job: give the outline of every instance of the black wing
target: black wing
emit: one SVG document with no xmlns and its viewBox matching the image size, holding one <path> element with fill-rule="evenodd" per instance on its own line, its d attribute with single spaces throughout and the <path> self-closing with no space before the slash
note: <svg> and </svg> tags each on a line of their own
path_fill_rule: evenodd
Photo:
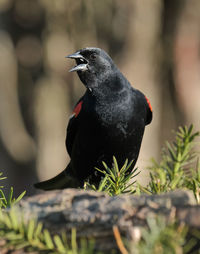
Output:
<svg viewBox="0 0 200 254">
<path fill-rule="evenodd" d="M 79 114 L 81 110 L 83 99 L 83 97 L 81 97 L 74 108 L 74 111 L 70 119 L 67 127 L 67 131 L 65 144 L 66 144 L 67 151 L 70 157 L 71 157 L 72 150 L 74 141 L 79 127 Z"/>
<path fill-rule="evenodd" d="M 134 94 L 137 94 L 134 96 L 138 96 L 136 97 L 141 101 L 142 105 L 142 106 L 140 107 L 145 106 L 146 112 L 145 126 L 146 125 L 147 125 L 151 123 L 153 115 L 152 111 L 152 107 L 149 100 L 148 99 L 142 92 L 132 87 L 132 90 Z"/>
<path fill-rule="evenodd" d="M 146 96 L 145 95 L 146 103 L 147 111 L 147 115 L 145 124 L 147 125 L 151 123 L 153 115 L 152 111 L 152 107 L 150 103 L 150 102 Z"/>
</svg>

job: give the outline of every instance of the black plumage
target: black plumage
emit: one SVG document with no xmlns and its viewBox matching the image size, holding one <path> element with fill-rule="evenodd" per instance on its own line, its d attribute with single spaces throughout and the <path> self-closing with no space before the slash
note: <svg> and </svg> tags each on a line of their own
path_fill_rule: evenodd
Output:
<svg viewBox="0 0 200 254">
<path fill-rule="evenodd" d="M 46 190 L 57 189 L 61 189 L 69 187 L 83 187 L 84 181 L 89 178 L 89 182 L 97 185 L 100 181 L 101 175 L 94 167 L 102 168 L 102 161 L 105 161 L 111 167 L 113 154 L 121 167 L 127 158 L 129 161 L 134 160 L 132 167 L 135 165 L 138 157 L 145 127 L 152 121 L 152 109 L 148 100 L 142 92 L 132 87 L 128 81 L 119 70 L 106 52 L 98 48 L 84 48 L 67 57 L 76 60 L 77 65 L 70 71 L 77 71 L 79 78 L 86 87 L 86 91 L 75 107 L 74 112 L 70 120 L 67 128 L 66 147 L 71 159 L 65 170 L 55 177 L 49 180 L 35 184 L 35 187 Z"/>
</svg>

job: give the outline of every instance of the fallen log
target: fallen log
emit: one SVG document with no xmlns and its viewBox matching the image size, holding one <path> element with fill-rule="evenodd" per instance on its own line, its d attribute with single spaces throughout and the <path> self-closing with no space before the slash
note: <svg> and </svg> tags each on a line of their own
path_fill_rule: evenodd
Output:
<svg viewBox="0 0 200 254">
<path fill-rule="evenodd" d="M 103 250 L 103 253 L 109 252 L 113 249 L 118 249 L 115 237 L 113 233 L 113 228 L 118 229 L 122 238 L 124 237 L 134 242 L 139 240 L 141 236 L 141 228 L 146 227 L 147 223 L 147 217 L 152 217 L 163 216 L 167 222 L 173 220 L 183 223 L 190 229 L 200 229 L 200 205 L 197 205 L 192 192 L 188 191 L 179 190 L 160 195 L 123 195 L 111 197 L 103 193 L 73 189 L 65 189 L 67 190 L 46 192 L 21 200 L 19 205 L 20 209 L 24 215 L 25 220 L 35 217 L 44 224 L 44 227 L 48 229 L 51 234 L 59 234 L 64 231 L 70 236 L 72 228 L 76 228 L 77 235 L 77 239 L 85 238 L 89 239 L 94 238 L 96 245 L 96 250 Z"/>
</svg>

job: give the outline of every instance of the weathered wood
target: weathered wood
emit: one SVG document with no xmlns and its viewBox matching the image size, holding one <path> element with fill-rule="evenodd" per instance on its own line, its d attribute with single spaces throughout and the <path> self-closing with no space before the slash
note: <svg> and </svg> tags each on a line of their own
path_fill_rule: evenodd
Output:
<svg viewBox="0 0 200 254">
<path fill-rule="evenodd" d="M 117 225 L 121 235 L 134 241 L 140 239 L 140 228 L 146 226 L 146 218 L 150 216 L 155 217 L 162 214 L 168 222 L 172 218 L 176 218 L 178 221 L 183 222 L 190 228 L 196 228 L 200 229 L 200 206 L 197 205 L 192 193 L 188 191 L 183 191 L 179 190 L 165 194 L 159 195 L 143 195 L 139 196 L 133 195 L 124 195 L 112 197 L 102 193 L 72 189 L 65 189 L 67 190 L 47 192 L 24 199 L 20 203 L 20 207 L 24 213 L 25 219 L 33 218 L 33 216 L 37 217 L 52 234 L 56 233 L 60 234 L 62 231 L 66 232 L 70 235 L 71 229 L 76 228 L 78 238 L 86 237 L 90 239 L 95 237 L 96 248 L 105 252 L 116 248 L 116 243 L 113 234 L 113 226 Z"/>
</svg>

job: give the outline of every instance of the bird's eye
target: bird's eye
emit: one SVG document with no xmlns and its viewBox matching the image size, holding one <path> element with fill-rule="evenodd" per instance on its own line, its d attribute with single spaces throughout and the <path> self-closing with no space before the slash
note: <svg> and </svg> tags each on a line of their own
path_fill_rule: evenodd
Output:
<svg viewBox="0 0 200 254">
<path fill-rule="evenodd" d="M 95 55 L 94 53 L 90 55 L 90 59 L 92 60 L 96 59 L 96 53 Z"/>
</svg>

